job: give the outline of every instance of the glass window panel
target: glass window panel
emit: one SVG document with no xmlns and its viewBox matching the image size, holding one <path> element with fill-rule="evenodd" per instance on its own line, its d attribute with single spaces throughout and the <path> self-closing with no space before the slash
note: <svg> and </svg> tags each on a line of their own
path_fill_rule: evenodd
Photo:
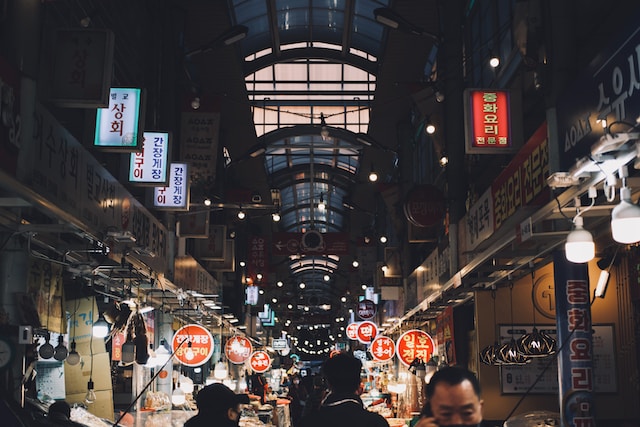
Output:
<svg viewBox="0 0 640 427">
<path fill-rule="evenodd" d="M 280 64 L 274 64 L 275 74 L 274 78 L 276 82 L 281 81 L 308 80 L 307 69 L 307 63 L 282 63 Z"/>
</svg>

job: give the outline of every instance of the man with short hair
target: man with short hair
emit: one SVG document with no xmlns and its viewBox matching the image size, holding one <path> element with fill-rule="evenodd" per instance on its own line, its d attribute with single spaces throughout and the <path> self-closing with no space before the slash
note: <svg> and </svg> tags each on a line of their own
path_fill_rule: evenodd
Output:
<svg viewBox="0 0 640 427">
<path fill-rule="evenodd" d="M 203 388 L 198 392 L 195 399 L 198 410 L 198 414 L 185 422 L 184 427 L 201 427 L 205 426 L 228 427 L 238 427 L 242 408 L 241 405 L 250 403 L 249 395 L 243 394 L 236 394 L 230 389 L 222 383 L 214 383 Z"/>
<path fill-rule="evenodd" d="M 360 377 L 362 366 L 361 361 L 346 353 L 340 353 L 330 358 L 324 362 L 322 370 L 329 387 L 330 393 L 326 397 L 318 410 L 305 416 L 300 423 L 300 427 L 349 427 L 356 426 L 379 427 L 388 427 L 389 425 L 385 418 L 364 408 L 363 402 L 358 395 L 361 381 Z"/>
<path fill-rule="evenodd" d="M 450 366 L 438 370 L 432 377 L 426 388 L 427 402 L 422 412 L 422 416 L 414 427 L 463 426 L 468 427 L 481 425 L 483 419 L 482 410 L 483 402 L 481 395 L 480 385 L 474 373 L 462 367 Z"/>
</svg>

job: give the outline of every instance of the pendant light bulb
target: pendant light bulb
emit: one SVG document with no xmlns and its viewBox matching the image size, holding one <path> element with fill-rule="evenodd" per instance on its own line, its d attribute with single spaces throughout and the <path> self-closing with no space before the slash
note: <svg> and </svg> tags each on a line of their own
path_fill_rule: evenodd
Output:
<svg viewBox="0 0 640 427">
<path fill-rule="evenodd" d="M 568 261 L 575 263 L 586 263 L 593 259 L 595 255 L 595 245 L 593 239 L 593 237 L 589 231 L 583 228 L 583 218 L 577 215 L 574 219 L 574 228 L 567 236 L 565 247 L 566 257 Z"/>
<path fill-rule="evenodd" d="M 94 389 L 94 383 L 92 379 L 90 378 L 87 385 L 87 392 L 85 396 L 85 403 L 88 404 L 93 404 L 96 400 L 97 398 Z"/>
<path fill-rule="evenodd" d="M 616 242 L 624 244 L 632 244 L 640 241 L 640 207 L 635 204 L 631 201 L 631 192 L 629 187 L 624 186 L 620 190 L 620 203 L 612 209 L 611 229 L 613 238 Z"/>
<path fill-rule="evenodd" d="M 77 365 L 80 361 L 80 356 L 76 349 L 76 344 L 75 339 L 71 342 L 70 347 L 70 351 L 66 359 L 66 363 L 72 366 Z"/>
</svg>

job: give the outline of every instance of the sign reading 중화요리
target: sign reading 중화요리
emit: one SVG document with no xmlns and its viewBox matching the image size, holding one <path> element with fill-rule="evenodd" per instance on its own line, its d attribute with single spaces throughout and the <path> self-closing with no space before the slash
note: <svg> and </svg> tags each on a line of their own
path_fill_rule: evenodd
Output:
<svg viewBox="0 0 640 427">
<path fill-rule="evenodd" d="M 185 366 L 194 367 L 199 366 L 207 362 L 211 357 L 213 353 L 213 338 L 210 332 L 205 328 L 196 324 L 189 324 L 180 328 L 174 335 L 172 341 L 172 349 L 176 358 Z"/>
</svg>

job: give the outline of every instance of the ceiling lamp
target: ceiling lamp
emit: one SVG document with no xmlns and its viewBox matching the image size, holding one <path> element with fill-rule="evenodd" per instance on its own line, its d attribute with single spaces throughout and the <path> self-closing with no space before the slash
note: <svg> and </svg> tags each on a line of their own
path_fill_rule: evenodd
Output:
<svg viewBox="0 0 640 427">
<path fill-rule="evenodd" d="M 516 343 L 516 348 L 518 353 L 528 358 L 540 358 L 549 356 L 556 353 L 556 340 L 549 335 L 543 332 L 540 332 L 534 325 L 532 332 L 523 335 Z"/>
<path fill-rule="evenodd" d="M 593 259 L 595 255 L 595 245 L 591 233 L 583 228 L 583 219 L 578 213 L 573 221 L 575 226 L 573 230 L 568 234 L 565 246 L 566 257 L 568 261 L 575 263 L 586 263 Z"/>
<path fill-rule="evenodd" d="M 427 118 L 424 129 L 426 134 L 430 135 L 434 134 L 436 130 L 436 126 Z"/>
<path fill-rule="evenodd" d="M 320 193 L 320 197 L 318 205 L 318 210 L 321 212 L 325 210 L 326 209 L 326 205 L 324 201 L 323 194 L 324 193 Z"/>
<path fill-rule="evenodd" d="M 490 57 L 489 61 L 489 65 L 493 68 L 497 68 L 500 64 L 500 59 L 498 56 L 491 54 Z"/>
<path fill-rule="evenodd" d="M 522 365 L 531 362 L 531 360 L 518 352 L 518 350 L 515 339 L 512 334 L 512 336 L 508 343 L 502 345 L 497 349 L 496 360 L 505 365 Z M 511 331 L 513 331 L 513 283 L 509 283 L 510 304 L 511 320 Z"/>
<path fill-rule="evenodd" d="M 281 220 L 281 216 L 279 212 L 276 212 L 272 213 L 272 218 L 273 222 L 279 222 Z"/>
<path fill-rule="evenodd" d="M 546 357 L 556 353 L 556 340 L 549 335 L 538 330 L 536 326 L 536 307 L 533 303 L 533 328 L 531 333 L 526 333 L 519 338 L 516 343 L 517 347 L 517 351 L 525 357 L 538 358 Z M 531 272 L 531 297 L 533 302 L 535 298 L 535 274 L 533 270 Z"/>
<path fill-rule="evenodd" d="M 92 332 L 94 337 L 99 338 L 105 338 L 108 334 L 109 336 L 109 326 L 108 324 L 102 315 L 100 315 L 98 320 L 93 324 Z"/>
<path fill-rule="evenodd" d="M 329 130 L 323 114 L 322 112 L 320 115 L 321 125 L 321 127 L 320 134 L 323 140 L 326 140 L 329 136 Z"/>
<path fill-rule="evenodd" d="M 611 220 L 611 226 L 612 236 L 615 241 L 619 243 L 628 244 L 636 243 L 640 241 L 640 207 L 635 204 L 631 201 L 631 189 L 625 185 L 620 190 L 620 203 L 612 209 Z"/>
<path fill-rule="evenodd" d="M 237 215 L 238 219 L 242 220 L 245 219 L 246 215 L 246 214 L 243 210 L 239 210 L 241 211 L 238 211 Z"/>
</svg>

